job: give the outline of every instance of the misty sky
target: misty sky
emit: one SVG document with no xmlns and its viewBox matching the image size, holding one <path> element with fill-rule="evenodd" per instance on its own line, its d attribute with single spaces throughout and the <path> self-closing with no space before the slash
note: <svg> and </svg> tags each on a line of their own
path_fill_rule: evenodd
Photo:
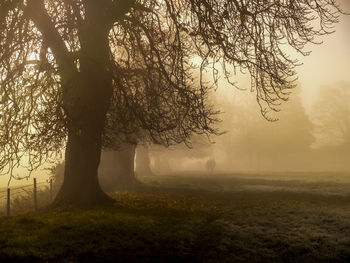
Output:
<svg viewBox="0 0 350 263">
<path fill-rule="evenodd" d="M 331 86 L 338 82 L 345 81 L 350 82 L 350 15 L 341 15 L 340 22 L 334 26 L 335 33 L 318 38 L 318 42 L 323 41 L 320 45 L 309 44 L 304 51 L 311 51 L 310 55 L 305 57 L 296 53 L 292 48 L 286 48 L 286 52 L 294 58 L 297 58 L 302 65 L 296 68 L 298 81 L 301 87 L 301 93 L 302 101 L 307 112 L 309 112 L 321 86 Z M 233 88 L 221 77 L 219 83 L 220 88 L 217 90 L 221 97 L 233 98 L 241 93 Z M 234 75 L 231 80 L 235 82 L 240 88 L 249 89 L 250 85 L 250 80 L 248 74 L 242 75 L 238 73 L 238 75 Z M 350 13 L 350 0 L 339 0 L 343 9 Z M 257 109 L 257 115 L 259 110 Z"/>
<path fill-rule="evenodd" d="M 299 80 L 302 86 L 304 103 L 305 101 L 307 106 L 311 104 L 317 93 L 318 88 L 323 85 L 330 85 L 343 80 L 350 82 L 350 15 L 342 16 L 340 23 L 335 26 L 336 33 L 323 37 L 323 44 L 318 46 L 313 45 L 311 48 L 312 52 L 310 56 L 302 59 L 303 65 L 297 69 L 299 77 Z M 340 0 L 341 4 L 346 11 L 350 12 L 350 0 Z"/>
</svg>

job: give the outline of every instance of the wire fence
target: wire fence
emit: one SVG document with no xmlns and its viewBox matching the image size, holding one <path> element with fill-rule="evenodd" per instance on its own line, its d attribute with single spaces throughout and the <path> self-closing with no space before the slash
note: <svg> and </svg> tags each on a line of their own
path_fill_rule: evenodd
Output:
<svg viewBox="0 0 350 263">
<path fill-rule="evenodd" d="M 52 201 L 53 195 L 52 179 L 39 182 L 37 182 L 36 178 L 33 178 L 33 183 L 31 184 L 23 185 L 0 190 L 0 216 L 5 216 L 9 217 L 13 214 L 16 214 L 20 212 L 35 211 L 42 205 L 47 204 Z"/>
</svg>

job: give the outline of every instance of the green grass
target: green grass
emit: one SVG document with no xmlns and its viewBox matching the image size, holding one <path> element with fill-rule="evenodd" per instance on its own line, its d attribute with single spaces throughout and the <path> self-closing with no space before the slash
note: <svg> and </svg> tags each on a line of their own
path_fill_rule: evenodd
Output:
<svg viewBox="0 0 350 263">
<path fill-rule="evenodd" d="M 350 188 L 348 183 L 324 180 L 318 181 L 287 178 L 243 176 L 233 175 L 200 176 L 193 174 L 189 176 L 174 175 L 143 178 L 145 185 L 136 191 L 116 193 L 112 195 L 117 201 L 114 206 L 87 210 L 67 209 L 28 214 L 0 219 L 0 262 L 237 262 L 350 262 Z"/>
</svg>

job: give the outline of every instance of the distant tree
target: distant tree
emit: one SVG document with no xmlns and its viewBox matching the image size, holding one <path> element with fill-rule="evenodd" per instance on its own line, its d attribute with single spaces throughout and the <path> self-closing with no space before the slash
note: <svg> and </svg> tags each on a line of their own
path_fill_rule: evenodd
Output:
<svg viewBox="0 0 350 263">
<path fill-rule="evenodd" d="M 287 103 L 284 104 L 282 110 L 277 114 L 278 121 L 273 123 L 270 125 L 262 124 L 259 129 L 261 137 L 259 145 L 262 145 L 263 152 L 267 152 L 270 154 L 274 153 L 278 155 L 289 154 L 300 154 L 310 149 L 310 147 L 314 140 L 312 133 L 312 122 L 306 113 L 301 101 L 300 91 L 301 92 L 300 87 L 297 87 Z"/>
<path fill-rule="evenodd" d="M 197 135 L 191 137 L 191 143 L 190 147 L 183 143 L 167 148 L 161 146 L 155 145 L 150 145 L 149 149 L 154 161 L 154 170 L 160 172 L 167 172 L 172 171 L 175 167 L 175 170 L 181 168 L 183 163 L 189 160 L 201 160 L 205 159 L 212 158 L 212 142 L 210 142 L 206 136 Z M 202 168 L 205 168 L 205 164 L 204 162 Z"/>
<path fill-rule="evenodd" d="M 143 87 L 155 87 L 151 90 L 168 89 L 174 98 L 193 84 L 187 68 L 189 59 L 198 55 L 202 60 L 199 67 L 201 74 L 210 68 L 214 76 L 214 83 L 217 78 L 217 67 L 221 65 L 227 78 L 237 68 L 249 72 L 263 115 L 270 109 L 275 110 L 279 102 L 287 99 L 289 91 L 294 85 L 292 80 L 297 62 L 288 57 L 282 46 L 286 43 L 305 55 L 303 48 L 318 36 L 330 33 L 332 24 L 336 23 L 341 10 L 334 0 L 243 1 L 189 0 L 125 0 L 2 0 L 0 4 L 0 123 L 0 168 L 11 170 L 18 165 L 22 153 L 29 155 L 30 169 L 34 169 L 66 142 L 64 182 L 55 200 L 55 204 L 98 204 L 112 201 L 100 188 L 97 175 L 102 143 L 102 135 L 111 98 L 116 86 L 120 94 L 129 94 L 128 89 L 137 85 L 134 76 L 142 72 Z M 204 109 L 205 84 L 201 81 L 196 94 L 188 93 L 187 100 L 199 95 L 196 115 L 200 124 L 196 129 L 210 134 L 210 117 Z M 156 134 L 168 125 L 155 119 L 141 117 L 142 112 L 130 102 L 127 113 L 134 111 L 145 124 Z M 165 110 L 166 115 L 172 119 L 179 111 L 172 113 Z M 151 110 L 155 100 L 146 100 Z M 128 122 L 128 114 L 117 119 Z M 319 22 L 320 28 L 312 27 L 314 20 Z"/>
<path fill-rule="evenodd" d="M 149 147 L 148 145 L 138 145 L 138 147 L 136 149 L 135 172 L 137 177 L 140 176 L 153 176 L 155 175 L 151 168 L 151 160 L 150 156 Z"/>
<path fill-rule="evenodd" d="M 213 127 L 217 120 L 217 113 L 208 99 L 210 87 L 192 85 L 182 87 L 182 92 L 174 92 L 173 88 L 166 87 L 166 83 L 158 84 L 163 81 L 153 76 L 153 82 L 144 84 L 143 74 L 140 70 L 134 75 L 128 71 L 124 73 L 126 79 L 134 78 L 134 86 L 127 86 L 121 92 L 119 88 L 123 82 L 114 89 L 110 107 L 107 113 L 106 124 L 103 136 L 103 151 L 101 160 L 100 179 L 101 184 L 108 185 L 109 189 L 133 187 L 133 183 L 137 183 L 134 172 L 134 165 L 137 144 L 139 146 L 137 162 L 138 174 L 145 173 L 151 174 L 147 146 L 151 144 L 167 146 L 183 143 L 190 145 L 194 134 L 218 133 Z M 189 65 L 186 70 L 189 76 L 193 68 Z M 192 83 L 197 79 L 193 78 Z"/>
<path fill-rule="evenodd" d="M 122 143 L 117 147 L 119 148 L 112 151 L 103 151 L 101 157 L 101 161 L 98 172 L 99 172 L 99 179 L 101 187 L 106 191 L 114 191 L 123 189 L 124 190 L 134 187 L 135 183 L 137 182 L 134 171 L 135 167 L 134 168 L 136 144 Z"/>
<path fill-rule="evenodd" d="M 312 113 L 312 118 L 314 125 L 314 133 L 316 138 L 315 147 L 318 148 L 337 147 L 339 151 L 341 147 L 342 149 L 350 151 L 350 83 L 346 82 L 341 82 L 331 86 L 324 86 L 320 88 L 316 101 L 313 106 Z"/>
<path fill-rule="evenodd" d="M 310 151 L 310 147 L 314 140 L 312 133 L 312 123 L 305 111 L 300 98 L 300 90 L 298 87 L 288 102 L 284 104 L 281 111 L 270 116 L 270 119 L 278 119 L 278 121 L 272 122 L 267 122 L 260 116 L 255 113 L 258 109 L 252 105 L 253 101 L 247 98 L 239 100 L 237 95 L 235 100 L 224 104 L 223 110 L 227 116 L 223 115 L 223 121 L 227 123 L 226 126 L 233 127 L 225 135 L 221 144 L 226 152 L 231 153 L 231 160 L 226 160 L 232 163 L 232 168 L 234 168 L 234 158 L 247 161 L 244 168 L 253 169 L 286 169 L 297 165 L 298 161 L 298 156 L 304 156 Z"/>
<path fill-rule="evenodd" d="M 207 171 L 212 173 L 213 172 L 216 165 L 216 164 L 215 160 L 211 159 L 209 159 L 206 163 L 206 167 Z"/>
</svg>

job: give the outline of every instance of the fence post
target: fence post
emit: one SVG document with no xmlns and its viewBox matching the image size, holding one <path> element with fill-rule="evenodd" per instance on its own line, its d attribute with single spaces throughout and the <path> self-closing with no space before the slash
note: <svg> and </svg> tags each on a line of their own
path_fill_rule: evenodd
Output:
<svg viewBox="0 0 350 263">
<path fill-rule="evenodd" d="M 10 188 L 7 188 L 7 216 L 10 217 Z"/>
<path fill-rule="evenodd" d="M 36 178 L 34 178 L 34 187 L 33 191 L 34 203 L 34 208 L 36 212 L 37 210 L 37 187 Z"/>
<path fill-rule="evenodd" d="M 53 197 L 53 193 L 52 184 L 52 180 L 51 178 L 49 182 L 50 186 L 50 199 L 52 202 Z"/>
</svg>

